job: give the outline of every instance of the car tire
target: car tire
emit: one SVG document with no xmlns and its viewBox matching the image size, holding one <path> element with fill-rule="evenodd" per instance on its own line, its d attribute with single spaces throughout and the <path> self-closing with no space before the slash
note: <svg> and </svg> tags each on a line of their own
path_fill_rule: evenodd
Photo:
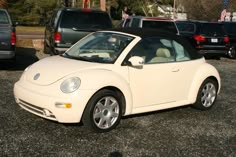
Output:
<svg viewBox="0 0 236 157">
<path fill-rule="evenodd" d="M 121 117 L 122 113 L 121 100 L 117 93 L 111 90 L 104 89 L 96 93 L 89 101 L 85 109 L 83 114 L 82 121 L 85 127 L 89 128 L 90 130 L 101 133 L 103 132 L 107 132 L 113 129 L 119 124 Z"/>
<path fill-rule="evenodd" d="M 217 97 L 218 85 L 216 81 L 212 79 L 209 78 L 205 80 L 200 87 L 198 92 L 196 102 L 192 105 L 196 108 L 202 110 L 207 110 L 211 108 L 214 104 Z"/>
<path fill-rule="evenodd" d="M 236 54 L 235 47 L 233 45 L 228 52 L 228 57 L 231 59 L 236 59 Z"/>
</svg>

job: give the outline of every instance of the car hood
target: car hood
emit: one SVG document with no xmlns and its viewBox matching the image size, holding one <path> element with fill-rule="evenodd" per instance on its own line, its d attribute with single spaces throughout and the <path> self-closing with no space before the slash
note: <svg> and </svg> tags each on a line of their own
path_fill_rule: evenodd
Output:
<svg viewBox="0 0 236 157">
<path fill-rule="evenodd" d="M 89 69 L 98 68 L 104 64 L 98 63 L 94 63 L 70 59 L 59 56 L 54 56 L 52 57 L 48 57 L 39 61 L 35 63 L 27 70 L 26 71 L 24 75 L 25 75 L 26 80 L 38 85 L 49 85 L 69 75 L 77 72 L 83 70 Z"/>
</svg>

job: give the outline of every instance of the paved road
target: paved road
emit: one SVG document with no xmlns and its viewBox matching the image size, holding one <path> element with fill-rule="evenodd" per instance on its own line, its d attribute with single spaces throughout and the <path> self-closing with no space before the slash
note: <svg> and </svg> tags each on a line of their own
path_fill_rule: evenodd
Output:
<svg viewBox="0 0 236 157">
<path fill-rule="evenodd" d="M 110 132 L 102 134 L 92 133 L 85 129 L 82 124 L 61 124 L 40 118 L 23 110 L 15 103 L 13 95 L 13 85 L 20 77 L 24 68 L 38 60 L 36 52 L 32 49 L 26 49 L 22 50 L 18 50 L 17 61 L 15 65 L 10 63 L 0 62 L 0 156 L 54 156 L 103 157 L 208 157 L 236 157 L 236 89 L 236 61 L 226 59 L 218 60 L 209 60 L 209 62 L 216 66 L 220 73 L 222 78 L 222 90 L 215 105 L 211 110 L 202 112 L 189 107 L 184 107 L 138 115 L 123 118 L 118 128 Z"/>
</svg>

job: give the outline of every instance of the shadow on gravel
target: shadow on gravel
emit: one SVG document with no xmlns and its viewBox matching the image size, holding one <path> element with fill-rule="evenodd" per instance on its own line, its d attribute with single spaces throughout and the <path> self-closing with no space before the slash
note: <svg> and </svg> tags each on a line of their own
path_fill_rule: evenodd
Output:
<svg viewBox="0 0 236 157">
<path fill-rule="evenodd" d="M 0 70 L 23 70 L 30 65 L 39 60 L 37 56 L 36 55 L 36 50 L 33 48 L 29 48 L 17 47 L 16 50 L 16 56 L 15 60 L 0 60 Z"/>
</svg>

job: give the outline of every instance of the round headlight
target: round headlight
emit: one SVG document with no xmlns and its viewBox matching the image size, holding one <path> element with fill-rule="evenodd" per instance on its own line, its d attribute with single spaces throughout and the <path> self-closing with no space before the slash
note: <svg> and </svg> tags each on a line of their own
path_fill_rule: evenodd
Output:
<svg viewBox="0 0 236 157">
<path fill-rule="evenodd" d="M 79 78 L 77 77 L 73 77 L 68 79 L 67 79 L 64 81 L 63 82 L 60 87 L 61 91 L 64 93 L 71 93 L 75 91 L 79 88 L 81 82 Z"/>
</svg>

